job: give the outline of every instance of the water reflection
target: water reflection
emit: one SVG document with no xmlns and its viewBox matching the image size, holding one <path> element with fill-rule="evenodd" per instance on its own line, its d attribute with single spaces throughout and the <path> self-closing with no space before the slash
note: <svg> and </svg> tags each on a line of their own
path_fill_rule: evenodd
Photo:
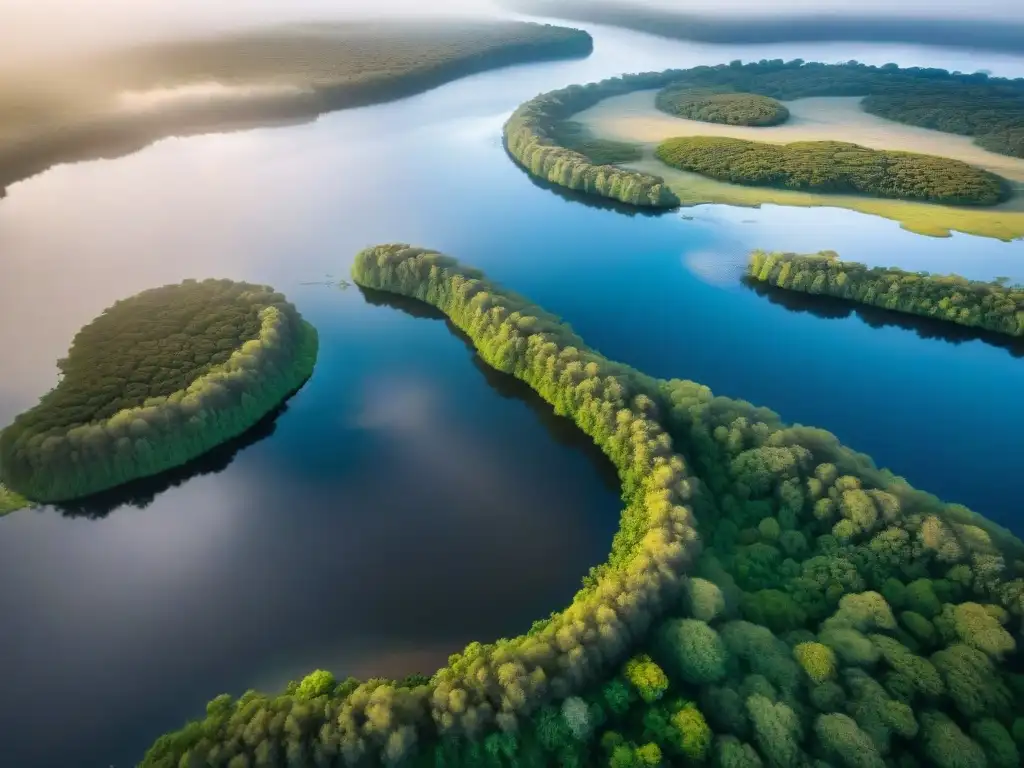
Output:
<svg viewBox="0 0 1024 768">
<path fill-rule="evenodd" d="M 621 483 L 615 467 L 599 447 L 568 418 L 556 414 L 550 404 L 545 401 L 527 384 L 511 375 L 495 369 L 484 361 L 477 352 L 471 339 L 450 321 L 444 313 L 425 302 L 399 295 L 359 286 L 360 291 L 367 302 L 375 306 L 386 306 L 400 311 L 412 317 L 442 320 L 451 334 L 462 343 L 471 355 L 472 364 L 483 377 L 492 390 L 505 400 L 519 400 L 526 405 L 545 429 L 549 437 L 559 444 L 585 455 L 597 471 L 602 483 L 609 491 L 618 493 Z"/>
<path fill-rule="evenodd" d="M 976 341 L 1004 349 L 1016 358 L 1024 357 L 1024 340 L 982 329 L 862 304 L 844 301 L 826 296 L 813 295 L 782 289 L 745 278 L 741 281 L 748 288 L 772 303 L 798 313 L 808 313 L 823 319 L 843 319 L 855 315 L 872 328 L 894 327 L 914 331 L 919 338 L 940 340 L 956 345 Z"/>
<path fill-rule="evenodd" d="M 293 392 L 278 406 L 243 434 L 216 446 L 201 456 L 185 464 L 154 476 L 140 478 L 87 497 L 53 504 L 52 508 L 65 517 L 98 520 L 106 517 L 112 512 L 124 506 L 145 509 L 160 495 L 170 489 L 181 485 L 198 476 L 216 474 L 225 471 L 241 451 L 271 436 L 275 431 L 278 419 L 287 411 L 287 403 L 298 390 Z"/>
</svg>

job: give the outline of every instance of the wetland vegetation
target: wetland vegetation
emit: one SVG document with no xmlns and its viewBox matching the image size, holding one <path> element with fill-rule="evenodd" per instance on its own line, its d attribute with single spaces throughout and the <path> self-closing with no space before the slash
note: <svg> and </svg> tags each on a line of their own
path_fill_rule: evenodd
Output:
<svg viewBox="0 0 1024 768">
<path fill-rule="evenodd" d="M 876 67 L 854 62 L 834 65 L 777 59 L 627 75 L 544 94 L 522 105 L 506 126 L 506 143 L 513 157 L 532 174 L 551 183 L 631 204 L 653 207 L 718 203 L 756 206 L 765 203 L 804 206 L 838 206 L 891 218 L 917 233 L 946 237 L 952 230 L 1008 240 L 1024 236 L 1024 205 L 1019 191 L 1024 183 L 1024 165 L 1016 137 L 1023 117 L 1024 81 L 922 68 L 901 68 L 894 64 Z M 956 168 L 957 175 L 978 174 L 993 190 L 994 179 L 980 174 L 986 171 L 1008 179 L 997 194 L 967 195 L 983 202 L 969 209 L 933 202 L 920 183 L 891 185 L 880 179 L 869 185 L 874 192 L 885 191 L 886 200 L 832 190 L 828 195 L 798 189 L 752 188 L 673 168 L 655 158 L 656 142 L 679 135 L 730 136 L 783 144 L 786 137 L 814 141 L 827 138 L 852 143 L 861 126 L 821 125 L 794 112 L 795 106 L 813 103 L 823 113 L 857 99 L 857 108 L 845 115 L 855 122 L 865 117 L 891 127 L 892 142 L 884 132 L 866 149 L 878 151 L 871 165 L 893 167 L 891 153 L 924 146 Z M 692 90 L 752 94 L 782 101 L 793 117 L 781 125 L 756 127 L 678 120 L 678 125 L 655 108 L 656 96 Z M 607 160 L 617 165 L 601 166 L 559 142 L 560 126 L 569 121 L 583 125 L 572 133 L 583 133 L 592 141 L 602 140 L 642 148 L 640 161 L 612 153 Z M 942 166 L 927 170 L 929 185 L 942 186 L 945 162 L 928 161 Z M 641 91 L 651 92 L 649 113 L 615 111 L 637 109 L 633 96 L 647 98 Z M 938 199 L 964 200 L 947 189 Z M 767 146 L 762 153 L 783 156 L 782 151 Z M 978 166 L 980 170 L 966 169 L 956 161 Z"/>
<path fill-rule="evenodd" d="M 513 64 L 590 55 L 593 43 L 587 32 L 535 23 L 504 21 L 426 21 L 419 23 L 379 23 L 361 22 L 290 25 L 202 38 L 160 42 L 105 52 L 79 59 L 0 70 L 0 188 L 59 163 L 128 154 L 162 137 L 311 119 L 328 111 L 388 101 L 417 93 L 467 75 Z"/>
<path fill-rule="evenodd" d="M 836 253 L 827 251 L 811 255 L 755 251 L 751 256 L 747 275 L 748 279 L 786 290 L 824 296 L 945 321 L 1017 337 L 1024 336 L 1024 287 L 1007 285 L 1007 281 L 975 281 L 956 275 L 933 275 L 921 272 L 914 273 L 890 267 L 868 267 L 862 263 L 841 261 Z"/>
<path fill-rule="evenodd" d="M 245 432 L 276 407 L 311 375 L 317 352 L 317 333 L 281 295 L 268 287 L 227 280 L 190 281 L 148 290 L 114 304 L 76 334 L 67 357 L 58 361 L 60 379 L 56 387 L 0 433 L 0 476 L 7 487 L 34 501 L 50 502 L 79 498 L 176 467 Z"/>
<path fill-rule="evenodd" d="M 597 444 L 619 470 L 625 508 L 607 561 L 591 570 L 572 603 L 515 638 L 471 644 L 432 676 L 340 681 L 319 669 L 275 696 L 249 691 L 237 700 L 225 695 L 211 701 L 204 717 L 156 740 L 141 765 L 164 768 L 213 763 L 239 768 L 282 764 L 452 766 L 655 766 L 676 762 L 730 766 L 935 766 L 939 768 L 1010 768 L 1019 764 L 1024 740 L 1024 687 L 1018 643 L 1024 606 L 1024 542 L 978 514 L 920 491 L 818 428 L 786 425 L 770 410 L 722 397 L 693 381 L 657 379 L 601 356 L 556 317 L 441 254 L 401 244 L 361 251 L 352 272 L 357 285 L 418 300 L 439 310 L 470 339 L 484 362 L 525 382 Z"/>
<path fill-rule="evenodd" d="M 670 166 L 734 184 L 775 187 L 831 194 L 851 194 L 924 201 L 950 205 L 993 206 L 1009 197 L 1008 183 L 996 175 L 957 160 L 915 153 L 876 150 L 849 143 L 824 141 L 778 144 L 723 137 L 688 136 L 666 140 L 657 147 L 655 154 L 658 159 Z"/>
</svg>

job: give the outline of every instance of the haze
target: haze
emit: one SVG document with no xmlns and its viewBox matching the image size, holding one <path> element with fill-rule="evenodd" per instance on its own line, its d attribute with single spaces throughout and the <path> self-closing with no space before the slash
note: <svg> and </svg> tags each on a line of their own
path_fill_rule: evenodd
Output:
<svg viewBox="0 0 1024 768">
<path fill-rule="evenodd" d="M 371 0 L 175 0 L 0 0 L 0 64 L 66 54 L 101 46 L 199 32 L 205 32 L 284 21 L 378 17 L 466 15 L 490 15 L 501 13 L 495 0 Z M 962 17 L 1024 21 L 1024 5 L 1017 0 L 976 0 L 965 4 L 950 0 L 904 0 L 898 4 L 888 0 L 774 0 L 769 8 L 762 0 L 646 0 L 648 5 L 690 13 L 775 15 L 790 14 L 812 15 L 837 14 Z"/>
</svg>

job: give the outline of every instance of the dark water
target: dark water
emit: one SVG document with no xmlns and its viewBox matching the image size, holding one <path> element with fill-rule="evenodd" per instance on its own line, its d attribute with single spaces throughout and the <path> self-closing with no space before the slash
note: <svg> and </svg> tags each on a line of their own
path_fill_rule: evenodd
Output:
<svg viewBox="0 0 1024 768">
<path fill-rule="evenodd" d="M 138 508 L 113 495 L 74 509 L 19 512 L 0 521 L 0 762 L 22 768 L 128 766 L 160 732 L 179 725 L 218 692 L 276 688 L 318 666 L 342 676 L 430 672 L 468 641 L 515 634 L 568 599 L 586 569 L 606 555 L 618 516 L 617 489 L 602 459 L 565 423 L 508 379 L 485 369 L 444 321 L 361 294 L 307 283 L 346 276 L 356 250 L 381 241 L 409 241 L 448 251 L 560 314 L 602 352 L 658 375 L 691 378 L 781 412 L 789 420 L 825 427 L 920 486 L 1023 530 L 1014 501 L 1024 415 L 1024 367 L 1012 351 L 978 340 L 936 338 L 918 329 L 788 308 L 740 285 L 738 274 L 749 248 L 836 249 L 848 259 L 1024 280 L 1024 246 L 962 236 L 941 240 L 913 235 L 884 220 L 832 209 L 734 209 L 712 206 L 651 218 L 591 207 L 539 187 L 508 161 L 500 144 L 500 125 L 516 104 L 540 91 L 621 72 L 750 58 L 859 59 L 1024 75 L 1024 61 L 943 51 L 849 46 L 714 48 L 596 29 L 597 51 L 591 60 L 531 66 L 475 77 L 403 102 L 329 116 L 311 125 L 166 141 L 124 159 L 61 167 L 11 188 L 0 208 L 0 423 L 5 423 L 54 383 L 55 365 L 77 328 L 119 297 L 185 277 L 222 277 L 269 282 L 285 292 L 320 330 L 321 354 L 313 379 L 261 430 L 167 480 L 128 489 Z"/>
</svg>

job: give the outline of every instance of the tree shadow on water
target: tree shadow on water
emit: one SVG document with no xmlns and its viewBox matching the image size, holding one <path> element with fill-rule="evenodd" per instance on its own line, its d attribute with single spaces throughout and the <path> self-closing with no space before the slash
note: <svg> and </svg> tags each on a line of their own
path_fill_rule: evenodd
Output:
<svg viewBox="0 0 1024 768">
<path fill-rule="evenodd" d="M 912 331 L 922 339 L 941 340 L 955 345 L 975 341 L 1003 349 L 1016 358 L 1024 357 L 1024 339 L 1017 338 L 983 329 L 959 325 L 952 322 L 895 311 L 829 296 L 807 294 L 775 287 L 745 277 L 742 282 L 749 289 L 773 303 L 794 312 L 808 313 L 824 319 L 841 319 L 855 315 L 872 328 L 895 327 Z"/>
<path fill-rule="evenodd" d="M 102 519 L 119 508 L 127 506 L 143 509 L 149 506 L 160 495 L 166 491 L 179 486 L 198 476 L 220 473 L 230 465 L 241 451 L 271 436 L 276 429 L 278 419 L 287 411 L 288 401 L 298 390 L 297 388 L 279 405 L 248 430 L 237 437 L 216 446 L 202 455 L 185 464 L 155 475 L 137 479 L 87 497 L 47 505 L 65 517 L 73 518 Z"/>
<path fill-rule="evenodd" d="M 555 414 L 553 407 L 539 396 L 529 385 L 510 374 L 498 370 L 489 365 L 479 356 L 471 339 L 453 324 L 445 314 L 436 308 L 419 300 L 359 286 L 359 290 L 370 305 L 394 308 L 414 318 L 439 320 L 444 322 L 450 333 L 463 344 L 472 357 L 472 363 L 495 393 L 504 399 L 518 400 L 527 406 L 554 441 L 560 445 L 583 454 L 596 469 L 603 485 L 617 495 L 621 493 L 621 482 L 611 461 L 586 434 L 581 431 L 571 419 Z"/>
</svg>

